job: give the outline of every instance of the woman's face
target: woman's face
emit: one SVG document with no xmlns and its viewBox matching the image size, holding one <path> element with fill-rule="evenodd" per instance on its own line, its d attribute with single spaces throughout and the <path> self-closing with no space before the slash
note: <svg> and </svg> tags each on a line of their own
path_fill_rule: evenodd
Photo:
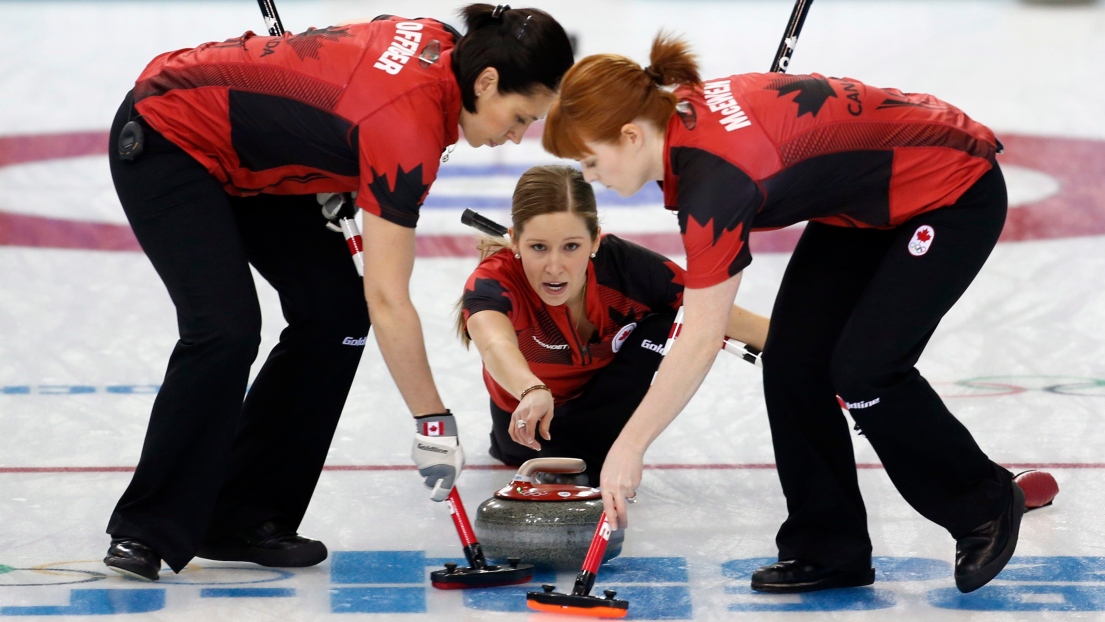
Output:
<svg viewBox="0 0 1105 622">
<path fill-rule="evenodd" d="M 535 121 L 545 117 L 555 97 L 555 93 L 541 86 L 534 93 L 527 95 L 517 93 L 503 94 L 498 91 L 498 74 L 494 68 L 488 67 L 474 83 L 476 113 L 471 113 L 462 108 L 459 119 L 459 123 L 467 142 L 474 147 L 489 146 L 494 147 L 509 142 L 519 143 L 528 127 Z"/>
<path fill-rule="evenodd" d="M 651 178 L 649 164 L 642 156 L 646 153 L 638 145 L 624 136 L 616 142 L 605 142 L 585 141 L 584 144 L 591 153 L 579 159 L 585 180 L 590 183 L 597 182 L 625 197 L 631 196 L 641 189 Z"/>
<path fill-rule="evenodd" d="M 515 238 L 512 233 L 512 245 L 515 253 L 520 254 L 524 272 L 530 285 L 546 305 L 555 306 L 577 301 L 582 295 L 586 282 L 586 273 L 591 254 L 597 251 L 600 242 L 596 237 L 593 241 L 583 218 L 567 211 L 533 216 L 524 226 L 523 231 Z"/>
</svg>

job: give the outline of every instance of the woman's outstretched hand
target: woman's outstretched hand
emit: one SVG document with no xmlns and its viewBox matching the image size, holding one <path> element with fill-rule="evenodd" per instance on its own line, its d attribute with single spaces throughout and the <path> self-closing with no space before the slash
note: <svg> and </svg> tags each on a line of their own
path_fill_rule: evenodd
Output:
<svg viewBox="0 0 1105 622">
<path fill-rule="evenodd" d="M 548 389 L 537 389 L 527 392 L 512 415 L 510 423 L 509 434 L 515 442 L 535 450 L 540 450 L 541 446 L 537 436 L 547 440 L 551 440 L 549 428 L 554 417 L 554 402 L 552 394 Z"/>
<path fill-rule="evenodd" d="M 608 453 L 600 477 L 600 487 L 607 519 L 613 529 L 624 528 L 628 526 L 627 504 L 636 501 L 637 490 L 642 478 L 643 460 L 643 453 L 634 450 L 616 441 Z"/>
</svg>

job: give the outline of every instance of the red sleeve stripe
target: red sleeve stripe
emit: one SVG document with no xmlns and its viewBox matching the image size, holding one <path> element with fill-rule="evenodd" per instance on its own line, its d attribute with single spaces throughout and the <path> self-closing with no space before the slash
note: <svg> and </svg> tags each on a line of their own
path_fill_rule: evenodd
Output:
<svg viewBox="0 0 1105 622">
<path fill-rule="evenodd" d="M 992 160 L 996 152 L 996 147 L 985 140 L 980 139 L 961 129 L 938 124 L 888 123 L 864 123 L 860 124 L 837 124 L 815 128 L 794 139 L 780 145 L 780 153 L 784 168 L 813 157 L 850 150 L 887 150 L 902 147 L 945 147 L 965 152 L 972 156 Z"/>
</svg>

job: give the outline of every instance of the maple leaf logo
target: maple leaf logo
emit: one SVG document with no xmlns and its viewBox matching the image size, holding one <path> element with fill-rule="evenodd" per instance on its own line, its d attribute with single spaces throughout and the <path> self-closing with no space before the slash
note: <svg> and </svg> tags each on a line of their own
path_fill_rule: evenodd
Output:
<svg viewBox="0 0 1105 622">
<path fill-rule="evenodd" d="M 670 261 L 665 261 L 665 266 L 672 272 L 672 282 L 679 286 L 684 286 L 685 284 L 684 278 L 681 269 L 678 269 L 678 265 Z"/>
<path fill-rule="evenodd" d="M 378 205 L 393 212 L 393 216 L 402 217 L 404 226 L 414 227 L 417 221 L 418 211 L 430 186 L 423 183 L 422 163 L 405 172 L 401 166 L 397 166 L 394 184 L 390 182 L 386 173 L 380 174 L 373 167 L 372 172 L 374 176 L 369 187 Z"/>
<path fill-rule="evenodd" d="M 289 38 L 287 41 L 301 61 L 307 57 L 318 60 L 318 52 L 325 41 L 335 41 L 341 38 L 351 36 L 345 27 L 330 26 L 322 29 L 309 28 L 304 32 Z"/>
<path fill-rule="evenodd" d="M 749 262 L 748 256 L 750 251 L 744 239 L 744 223 L 740 222 L 732 229 L 718 225 L 716 220 L 712 218 L 705 223 L 700 223 L 693 217 L 687 221 L 687 226 L 684 233 L 684 239 L 689 252 L 692 244 L 698 245 L 693 240 L 702 240 L 706 236 L 711 236 L 713 241 L 710 247 L 698 255 L 695 262 L 702 266 L 720 265 L 722 260 L 730 254 L 733 248 L 738 249 L 727 266 L 727 275 L 732 276 L 738 273 L 743 266 Z M 688 270 L 692 270 L 690 257 L 688 259 Z"/>
<path fill-rule="evenodd" d="M 933 228 L 927 225 L 923 225 L 916 230 L 907 247 L 911 255 L 918 257 L 922 256 L 927 253 L 934 237 L 934 232 Z"/>
<path fill-rule="evenodd" d="M 829 97 L 837 98 L 837 95 L 827 79 L 808 76 L 792 76 L 772 81 L 765 89 L 770 90 L 777 90 L 780 97 L 796 92 L 798 93 L 792 101 L 798 105 L 798 118 L 808 113 L 816 116 Z"/>
</svg>

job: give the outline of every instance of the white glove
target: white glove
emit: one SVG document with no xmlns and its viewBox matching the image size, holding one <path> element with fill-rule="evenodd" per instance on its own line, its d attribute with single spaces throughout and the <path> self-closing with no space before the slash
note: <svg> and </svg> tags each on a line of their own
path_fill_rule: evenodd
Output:
<svg viewBox="0 0 1105 622">
<path fill-rule="evenodd" d="M 432 488 L 431 499 L 440 502 L 448 497 L 465 463 L 465 455 L 459 440 L 455 419 L 447 409 L 444 414 L 434 414 L 415 417 L 416 431 L 412 447 L 412 458 L 417 466 L 427 488 Z"/>
</svg>

